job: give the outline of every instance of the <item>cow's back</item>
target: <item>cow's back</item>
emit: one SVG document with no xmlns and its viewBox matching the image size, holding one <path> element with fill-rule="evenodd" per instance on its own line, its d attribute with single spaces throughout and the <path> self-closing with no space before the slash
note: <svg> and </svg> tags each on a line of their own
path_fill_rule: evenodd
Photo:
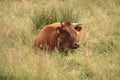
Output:
<svg viewBox="0 0 120 80">
<path fill-rule="evenodd" d="M 61 25 L 59 24 L 61 23 L 55 23 L 48 25 L 43 27 L 43 28 L 40 32 L 37 37 L 36 42 L 35 44 L 37 48 L 39 48 L 46 49 L 46 48 L 50 49 L 54 49 L 57 45 L 58 41 L 57 43 L 57 37 L 58 37 L 56 32 L 56 28 Z"/>
</svg>

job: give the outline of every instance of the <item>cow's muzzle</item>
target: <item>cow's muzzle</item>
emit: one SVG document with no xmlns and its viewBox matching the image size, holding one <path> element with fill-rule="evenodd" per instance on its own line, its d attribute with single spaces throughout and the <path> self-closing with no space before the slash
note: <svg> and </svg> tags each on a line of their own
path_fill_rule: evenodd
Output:
<svg viewBox="0 0 120 80">
<path fill-rule="evenodd" d="M 70 44 L 70 48 L 73 49 L 79 48 L 79 43 L 78 42 L 74 42 L 71 46 Z"/>
</svg>

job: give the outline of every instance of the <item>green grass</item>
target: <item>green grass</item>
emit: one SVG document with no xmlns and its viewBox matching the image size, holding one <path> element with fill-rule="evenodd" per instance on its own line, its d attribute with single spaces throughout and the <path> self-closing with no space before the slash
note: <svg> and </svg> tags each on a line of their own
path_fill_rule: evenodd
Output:
<svg viewBox="0 0 120 80">
<path fill-rule="evenodd" d="M 62 6 L 61 7 L 55 8 L 54 7 L 48 8 L 43 8 L 42 10 L 33 12 L 31 15 L 31 18 L 35 27 L 35 31 L 39 31 L 39 29 L 40 29 L 45 26 L 45 25 L 54 23 L 55 22 L 59 22 L 63 21 L 61 22 L 67 21 L 76 22 L 80 19 L 77 19 L 80 17 L 78 12 L 80 11 L 75 11 L 77 10 L 72 7 Z"/>
<path fill-rule="evenodd" d="M 1 0 L 0 3 L 0 80 L 120 80 L 120 41 L 120 5 L 120 0 L 53 0 L 49 1 L 41 0 Z M 57 50 L 51 53 L 47 52 L 40 52 L 39 51 L 37 55 L 34 48 L 35 39 L 38 33 L 44 25 L 49 24 L 55 22 L 59 22 L 62 21 L 67 21 L 78 22 L 83 24 L 83 29 L 86 34 L 84 41 L 80 41 L 81 47 L 73 51 L 69 51 L 67 55 L 60 53 Z"/>
</svg>

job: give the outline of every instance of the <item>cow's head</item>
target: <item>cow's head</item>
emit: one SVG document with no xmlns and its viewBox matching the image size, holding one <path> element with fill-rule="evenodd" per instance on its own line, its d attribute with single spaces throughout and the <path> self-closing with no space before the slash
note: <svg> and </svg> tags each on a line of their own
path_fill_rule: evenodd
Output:
<svg viewBox="0 0 120 80">
<path fill-rule="evenodd" d="M 59 34 L 60 42 L 61 43 L 64 45 L 65 45 L 72 49 L 75 49 L 79 47 L 79 42 L 77 38 L 79 31 L 81 31 L 82 27 L 78 25 L 74 25 L 74 24 L 70 22 L 66 22 L 62 23 L 61 21 L 61 26 L 57 27 L 57 33 Z"/>
</svg>

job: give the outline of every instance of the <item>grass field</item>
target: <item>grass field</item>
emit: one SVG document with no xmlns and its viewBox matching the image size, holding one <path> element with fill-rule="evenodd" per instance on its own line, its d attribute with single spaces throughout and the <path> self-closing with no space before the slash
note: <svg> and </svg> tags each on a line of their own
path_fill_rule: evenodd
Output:
<svg viewBox="0 0 120 80">
<path fill-rule="evenodd" d="M 0 80 L 120 80 L 120 0 L 0 0 Z M 55 22 L 60 22 L 61 20 L 64 21 L 78 22 L 83 24 L 83 29 L 86 34 L 84 41 L 80 41 L 81 45 L 79 49 L 74 50 L 73 52 L 69 51 L 67 55 L 60 53 L 56 50 L 50 54 L 47 52 L 38 52 L 38 54 L 35 54 L 34 45 L 36 36 L 40 30 L 44 25 L 49 24 Z"/>
</svg>

